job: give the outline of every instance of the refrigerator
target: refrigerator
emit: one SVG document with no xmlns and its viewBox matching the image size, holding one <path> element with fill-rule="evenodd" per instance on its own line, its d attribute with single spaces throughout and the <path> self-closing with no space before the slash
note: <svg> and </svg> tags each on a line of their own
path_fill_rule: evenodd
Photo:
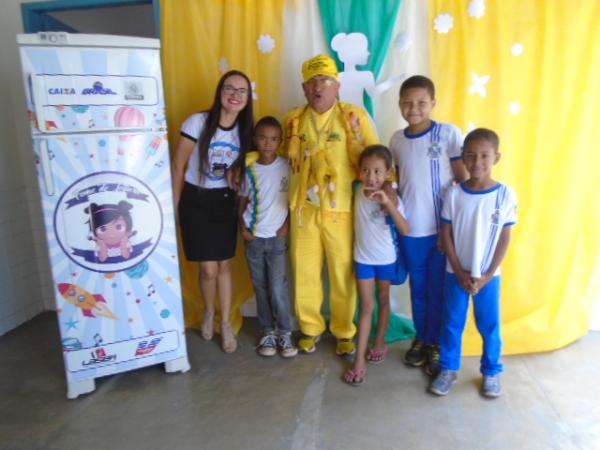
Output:
<svg viewBox="0 0 600 450">
<path fill-rule="evenodd" d="M 46 32 L 17 35 L 21 60 L 30 126 L 52 275 L 52 282 L 67 382 L 67 398 L 94 391 L 96 378 L 162 363 L 168 373 L 189 371 L 185 337 L 178 257 L 160 57 L 160 42 L 155 39 Z"/>
</svg>

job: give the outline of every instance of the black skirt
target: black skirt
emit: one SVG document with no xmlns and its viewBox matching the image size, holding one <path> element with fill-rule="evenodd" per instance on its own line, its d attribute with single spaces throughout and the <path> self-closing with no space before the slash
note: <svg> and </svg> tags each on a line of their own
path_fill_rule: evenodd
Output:
<svg viewBox="0 0 600 450">
<path fill-rule="evenodd" d="M 237 235 L 237 212 L 235 192 L 229 188 L 205 189 L 186 182 L 184 186 L 179 204 L 179 218 L 182 231 L 183 247 L 188 261 L 220 261 L 233 258 L 235 254 Z"/>
</svg>

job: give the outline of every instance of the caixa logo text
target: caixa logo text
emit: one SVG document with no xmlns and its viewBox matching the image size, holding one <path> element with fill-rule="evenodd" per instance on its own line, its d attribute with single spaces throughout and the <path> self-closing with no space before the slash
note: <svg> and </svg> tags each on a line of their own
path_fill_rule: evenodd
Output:
<svg viewBox="0 0 600 450">
<path fill-rule="evenodd" d="M 82 90 L 81 94 L 84 95 L 116 95 L 118 94 L 111 89 L 109 88 L 104 88 L 103 84 L 98 81 L 94 83 L 92 88 L 86 88 Z"/>
<path fill-rule="evenodd" d="M 76 95 L 76 92 L 74 88 L 49 88 L 47 92 L 51 95 Z"/>
</svg>

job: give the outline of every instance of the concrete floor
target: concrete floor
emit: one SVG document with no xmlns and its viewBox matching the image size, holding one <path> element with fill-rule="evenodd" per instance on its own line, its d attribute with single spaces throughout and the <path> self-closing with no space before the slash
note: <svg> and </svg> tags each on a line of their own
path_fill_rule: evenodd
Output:
<svg viewBox="0 0 600 450">
<path fill-rule="evenodd" d="M 350 387 L 339 380 L 346 363 L 334 355 L 335 340 L 330 336 L 323 339 L 315 354 L 290 360 L 259 358 L 253 350 L 257 332 L 256 322 L 248 319 L 240 336 L 240 348 L 233 356 L 222 353 L 216 342 L 204 342 L 196 331 L 188 332 L 188 346 L 192 370 L 185 374 L 165 374 L 161 365 L 96 380 L 96 391 L 75 400 L 66 400 L 64 375 L 55 316 L 47 312 L 0 338 L 0 449 L 145 449 L 292 449 L 297 450 L 328 449 L 600 449 L 600 332 L 594 332 L 565 349 L 551 353 L 505 358 L 504 396 L 492 401 L 479 396 L 478 358 L 465 358 L 459 381 L 445 399 L 426 394 L 428 380 L 419 370 L 406 367 L 399 361 L 409 342 L 396 343 L 384 364 L 369 367 L 367 383 L 360 387 Z"/>
</svg>

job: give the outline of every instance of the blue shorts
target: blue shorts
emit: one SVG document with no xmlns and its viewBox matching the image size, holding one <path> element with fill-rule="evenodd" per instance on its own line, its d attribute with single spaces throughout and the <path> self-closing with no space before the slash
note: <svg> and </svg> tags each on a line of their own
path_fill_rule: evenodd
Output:
<svg viewBox="0 0 600 450">
<path fill-rule="evenodd" d="M 394 263 L 389 264 L 385 265 L 377 265 L 363 264 L 355 261 L 356 279 L 365 279 L 390 280 L 394 279 L 396 275 L 396 264 Z"/>
</svg>

